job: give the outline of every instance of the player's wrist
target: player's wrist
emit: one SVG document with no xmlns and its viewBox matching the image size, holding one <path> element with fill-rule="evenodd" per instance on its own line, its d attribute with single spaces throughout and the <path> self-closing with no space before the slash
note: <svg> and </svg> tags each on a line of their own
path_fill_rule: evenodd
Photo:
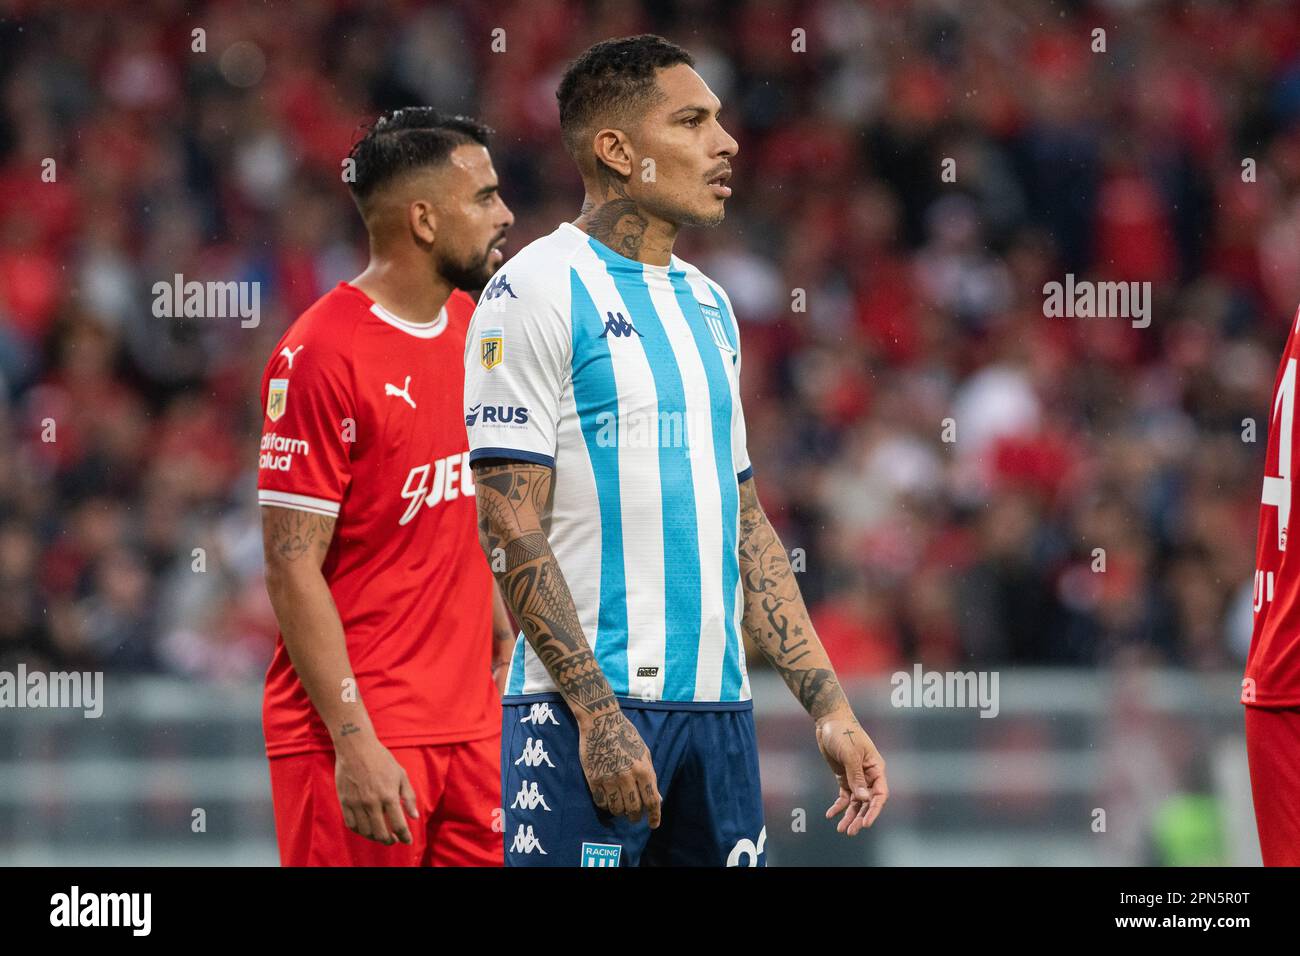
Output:
<svg viewBox="0 0 1300 956">
<path fill-rule="evenodd" d="M 336 752 L 350 753 L 373 745 L 379 741 L 372 725 L 369 721 L 352 721 L 343 721 L 330 732 Z"/>
</svg>

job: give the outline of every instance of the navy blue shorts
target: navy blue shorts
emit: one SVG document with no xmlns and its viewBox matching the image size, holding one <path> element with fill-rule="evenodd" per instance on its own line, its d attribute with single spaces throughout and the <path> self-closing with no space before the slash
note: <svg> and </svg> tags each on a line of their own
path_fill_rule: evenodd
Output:
<svg viewBox="0 0 1300 956">
<path fill-rule="evenodd" d="M 539 695 L 524 703 L 506 703 L 503 708 L 502 760 L 505 860 L 506 866 L 761 866 L 766 862 L 757 744 L 751 708 L 723 710 L 652 709 L 637 701 L 620 701 L 625 714 L 649 747 L 663 801 L 661 826 L 652 832 L 644 815 L 637 823 L 596 808 L 578 757 L 578 731 L 568 707 L 557 695 Z"/>
</svg>

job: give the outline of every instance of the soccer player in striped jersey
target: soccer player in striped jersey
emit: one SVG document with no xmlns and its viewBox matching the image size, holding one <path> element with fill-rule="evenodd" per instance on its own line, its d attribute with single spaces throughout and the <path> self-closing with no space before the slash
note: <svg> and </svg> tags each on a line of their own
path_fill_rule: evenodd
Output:
<svg viewBox="0 0 1300 956">
<path fill-rule="evenodd" d="M 808 616 L 785 551 L 759 504 L 747 452 L 739 389 L 741 350 L 734 312 L 723 288 L 671 252 L 680 227 L 721 223 L 736 143 L 718 122 L 719 101 L 695 71 L 689 53 L 657 36 L 640 36 L 597 43 L 570 65 L 557 92 L 563 138 L 582 175 L 587 196 L 579 217 L 526 247 L 484 288 L 466 343 L 465 401 L 482 545 L 521 627 L 509 673 L 503 713 L 502 765 L 507 865 L 762 865 L 766 860 L 758 761 L 742 632 L 763 650 L 815 722 L 816 741 L 840 784 L 828 817 L 844 812 L 837 828 L 852 835 L 873 823 L 888 797 L 883 759 L 852 713 Z"/>
</svg>

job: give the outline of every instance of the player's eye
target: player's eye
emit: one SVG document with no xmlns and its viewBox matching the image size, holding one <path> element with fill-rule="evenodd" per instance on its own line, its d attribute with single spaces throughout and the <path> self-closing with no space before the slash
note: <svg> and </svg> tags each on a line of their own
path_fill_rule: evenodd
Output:
<svg viewBox="0 0 1300 956">
<path fill-rule="evenodd" d="M 696 116 L 688 117 L 685 121 L 685 125 L 692 128 L 699 126 L 702 121 L 698 115 Z"/>
</svg>

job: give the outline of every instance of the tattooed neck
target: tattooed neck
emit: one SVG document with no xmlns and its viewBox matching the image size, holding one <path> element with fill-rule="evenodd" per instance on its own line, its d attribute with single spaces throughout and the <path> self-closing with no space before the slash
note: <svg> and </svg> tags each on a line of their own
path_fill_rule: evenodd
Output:
<svg viewBox="0 0 1300 956">
<path fill-rule="evenodd" d="M 675 227 L 665 236 L 656 234 L 663 229 L 655 229 L 650 218 L 630 196 L 627 187 L 628 179 L 600 162 L 597 171 L 595 191 L 589 189 L 575 225 L 620 255 L 630 259 L 665 266 L 671 258 Z"/>
</svg>

